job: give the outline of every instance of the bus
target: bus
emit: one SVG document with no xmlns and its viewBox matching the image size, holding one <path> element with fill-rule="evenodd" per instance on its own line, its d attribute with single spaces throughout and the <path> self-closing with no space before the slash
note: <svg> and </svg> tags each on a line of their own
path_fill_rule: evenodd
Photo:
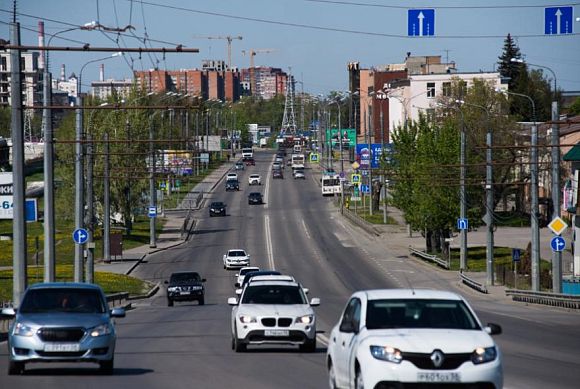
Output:
<svg viewBox="0 0 580 389">
<path fill-rule="evenodd" d="M 294 154 L 291 156 L 291 160 L 292 164 L 291 165 L 292 169 L 303 169 L 305 166 L 305 155 L 303 154 Z"/>
<path fill-rule="evenodd" d="M 341 193 L 341 187 L 340 176 L 337 174 L 324 174 L 321 179 L 321 184 L 322 196 L 333 196 Z"/>
</svg>

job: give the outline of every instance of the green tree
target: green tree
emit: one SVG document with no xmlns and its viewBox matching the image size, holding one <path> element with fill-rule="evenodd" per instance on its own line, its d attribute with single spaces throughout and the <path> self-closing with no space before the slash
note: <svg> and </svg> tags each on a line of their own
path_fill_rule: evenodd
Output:
<svg viewBox="0 0 580 389">
<path fill-rule="evenodd" d="M 567 111 L 569 115 L 580 115 L 580 97 L 576 97 L 575 101 L 567 108 Z"/>
<path fill-rule="evenodd" d="M 511 61 L 512 58 L 519 60 L 523 59 L 519 48 L 511 36 L 511 34 L 508 34 L 505 40 L 502 55 L 498 59 L 498 70 L 501 76 L 509 79 L 509 90 L 515 90 L 517 85 L 518 79 L 521 73 L 526 71 L 525 64 Z"/>
</svg>

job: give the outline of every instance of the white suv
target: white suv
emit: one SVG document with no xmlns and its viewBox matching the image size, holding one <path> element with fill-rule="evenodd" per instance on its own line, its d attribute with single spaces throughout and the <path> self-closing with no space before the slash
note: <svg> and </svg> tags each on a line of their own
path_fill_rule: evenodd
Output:
<svg viewBox="0 0 580 389">
<path fill-rule="evenodd" d="M 503 388 L 502 354 L 490 335 L 501 333 L 501 327 L 494 324 L 482 325 L 469 305 L 462 297 L 450 292 L 428 290 L 384 289 L 355 292 L 350 298 L 339 321 L 330 334 L 326 363 L 328 369 L 330 386 L 338 388 L 358 388 L 397 387 L 405 385 L 469 385 Z"/>
<path fill-rule="evenodd" d="M 228 299 L 228 304 L 233 306 L 231 316 L 232 348 L 237 352 L 244 352 L 248 345 L 278 344 L 293 345 L 299 345 L 301 351 L 312 352 L 316 351 L 316 317 L 312 306 L 319 306 L 320 300 L 314 297 L 309 303 L 301 285 L 295 282 L 281 281 L 256 281 L 249 284 L 245 287 L 239 300 L 234 297 Z"/>
<path fill-rule="evenodd" d="M 238 176 L 237 173 L 228 173 L 226 177 L 226 181 L 233 180 L 238 180 Z"/>
<path fill-rule="evenodd" d="M 239 268 L 250 265 L 250 255 L 246 253 L 243 249 L 230 249 L 227 253 L 223 255 L 223 265 L 224 269 L 229 269 L 235 267 Z"/>
<path fill-rule="evenodd" d="M 261 176 L 258 174 L 251 174 L 248 179 L 249 186 L 250 185 L 261 185 Z"/>
</svg>

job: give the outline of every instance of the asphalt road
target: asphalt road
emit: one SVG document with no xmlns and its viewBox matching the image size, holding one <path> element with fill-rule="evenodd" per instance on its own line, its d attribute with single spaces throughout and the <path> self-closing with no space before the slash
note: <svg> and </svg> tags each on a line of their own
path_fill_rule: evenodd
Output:
<svg viewBox="0 0 580 389">
<path fill-rule="evenodd" d="M 379 238 L 369 237 L 343 220 L 327 198 L 322 198 L 313 171 L 306 169 L 306 180 L 293 180 L 288 167 L 284 180 L 272 180 L 270 169 L 273 153 L 256 153 L 256 167 L 248 167 L 241 174 L 241 191 L 225 193 L 224 185 L 218 185 L 210 200 L 222 200 L 228 204 L 228 216 L 208 218 L 207 208 L 199 211 L 195 234 L 187 244 L 152 256 L 134 271 L 133 275 L 149 280 L 163 282 L 174 271 L 192 269 L 207 277 L 205 306 L 184 302 L 168 308 L 164 291 L 149 299 L 138 302 L 125 318 L 117 321 L 118 336 L 115 376 L 98 376 L 96 365 L 44 364 L 28 365 L 26 376 L 7 377 L 6 345 L 0 345 L 0 388 L 30 388 L 36 386 L 44 388 L 227 388 L 327 388 L 327 376 L 324 361 L 326 337 L 338 318 L 348 297 L 353 291 L 364 288 L 427 287 L 456 290 L 466 296 L 478 312 L 482 321 L 500 323 L 505 333 L 496 338 L 505 356 L 505 383 L 508 388 L 576 388 L 580 379 L 580 315 L 551 308 L 517 305 L 504 299 L 492 300 L 451 283 L 430 267 L 409 259 L 389 236 Z M 294 347 L 250 347 L 247 353 L 234 353 L 230 346 L 230 308 L 225 301 L 234 294 L 234 271 L 223 270 L 222 256 L 229 248 L 245 248 L 251 255 L 252 265 L 275 269 L 294 276 L 310 290 L 309 297 L 320 297 L 323 303 L 317 308 L 319 337 L 317 353 L 301 353 Z M 265 205 L 247 205 L 247 194 L 252 191 L 261 191 L 265 196 Z M 247 175 L 255 172 L 262 174 L 263 186 L 247 186 Z"/>
</svg>

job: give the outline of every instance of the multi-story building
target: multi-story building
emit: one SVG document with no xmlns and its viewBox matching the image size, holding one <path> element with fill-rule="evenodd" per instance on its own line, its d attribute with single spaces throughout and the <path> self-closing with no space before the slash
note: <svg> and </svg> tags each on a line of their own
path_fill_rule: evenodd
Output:
<svg viewBox="0 0 580 389">
<path fill-rule="evenodd" d="M 52 78 L 52 89 L 67 92 L 69 97 L 69 100 L 73 101 L 77 97 L 78 79 L 74 72 L 73 72 L 67 79 L 65 75 L 66 69 L 64 64 L 61 64 L 60 78 Z"/>
<path fill-rule="evenodd" d="M 39 52 L 21 52 L 21 61 L 23 81 L 22 101 L 25 106 L 38 106 L 42 105 L 42 90 L 43 74 L 41 69 L 39 69 Z M 11 94 L 10 75 L 11 71 L 10 50 L 0 53 L 0 106 L 11 106 Z"/>
<path fill-rule="evenodd" d="M 100 73 L 99 80 L 91 82 L 92 92 L 92 96 L 104 100 L 108 99 L 112 95 L 118 96 L 123 98 L 129 96 L 133 88 L 133 82 L 131 79 L 119 80 L 109 79 L 105 80 L 104 71 L 104 64 L 100 64 Z"/>
<path fill-rule="evenodd" d="M 252 75 L 255 79 L 256 91 L 251 91 L 251 95 L 263 98 L 264 99 L 270 99 L 278 95 L 283 95 L 285 92 L 288 75 L 279 68 L 265 67 L 261 67 L 256 67 L 241 70 L 241 83 L 251 85 L 251 81 Z"/>
</svg>

